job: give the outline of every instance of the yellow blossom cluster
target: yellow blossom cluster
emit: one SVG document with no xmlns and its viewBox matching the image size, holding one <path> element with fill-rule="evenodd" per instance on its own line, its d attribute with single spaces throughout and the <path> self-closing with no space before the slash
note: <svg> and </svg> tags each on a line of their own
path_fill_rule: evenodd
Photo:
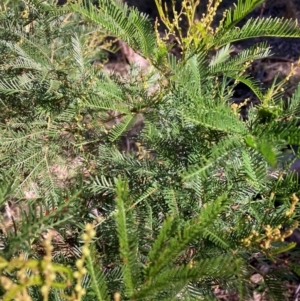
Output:
<svg viewBox="0 0 300 301">
<path fill-rule="evenodd" d="M 84 244 L 82 248 L 82 254 L 81 258 L 76 261 L 77 272 L 76 270 L 73 274 L 73 275 L 76 280 L 75 291 L 75 296 L 73 292 L 72 301 L 80 301 L 85 294 L 86 292 L 84 288 L 82 287 L 81 282 L 82 284 L 82 279 L 87 272 L 86 268 L 84 266 L 84 262 L 86 258 L 90 255 L 90 251 L 88 246 L 92 240 L 96 233 L 92 224 L 87 224 L 85 227 L 85 232 L 82 236 L 82 238 L 84 242 Z"/>
</svg>

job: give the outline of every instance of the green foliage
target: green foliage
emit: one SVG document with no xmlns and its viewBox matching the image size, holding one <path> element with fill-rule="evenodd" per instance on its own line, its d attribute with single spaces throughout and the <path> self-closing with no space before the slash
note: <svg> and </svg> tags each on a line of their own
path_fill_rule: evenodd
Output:
<svg viewBox="0 0 300 301">
<path fill-rule="evenodd" d="M 53 247 L 54 259 L 64 265 L 69 264 L 73 270 L 77 269 L 73 299 L 122 300 L 214 300 L 214 284 L 238 295 L 240 300 L 250 299 L 255 289 L 250 280 L 252 273 L 260 273 L 258 263 L 284 262 L 280 256 L 284 252 L 291 258 L 289 263 L 262 276 L 261 286 L 272 300 L 284 300 L 283 283 L 299 271 L 299 264 L 294 259 L 293 244 L 284 241 L 297 226 L 299 189 L 297 179 L 292 175 L 286 175 L 291 161 L 284 160 L 285 146 L 300 144 L 299 117 L 300 87 L 286 103 L 280 102 L 280 93 L 287 80 L 275 84 L 266 92 L 246 72 L 252 61 L 270 56 L 268 44 L 260 43 L 233 56 L 230 44 L 238 40 L 264 36 L 300 37 L 299 27 L 291 20 L 261 19 L 247 21 L 243 26 L 237 27 L 238 22 L 264 1 L 241 0 L 227 12 L 217 28 L 211 26 L 219 2 L 210 3 L 209 12 L 199 21 L 194 20 L 197 1 L 183 1 L 181 10 L 172 21 L 160 1 L 156 1 L 161 18 L 167 29 L 166 36 L 174 35 L 183 55 L 179 59 L 167 52 L 171 46 L 153 30 L 149 18 L 119 1 L 100 0 L 95 7 L 87 1 L 73 2 L 58 8 L 48 1 L 24 1 L 13 7 L 1 6 L 0 33 L 1 62 L 0 99 L 3 109 L 0 114 L 0 167 L 1 177 L 0 202 L 11 225 L 7 226 L 2 219 L 3 245 L 2 251 L 6 264 L 20 252 L 36 258 L 35 264 L 43 262 L 40 238 L 54 230 Z M 150 63 L 149 69 L 143 72 L 133 65 L 128 76 L 109 75 L 102 67 L 103 52 L 95 54 L 96 42 L 90 47 L 96 31 L 105 49 L 105 36 L 120 38 Z M 230 103 L 233 92 L 239 81 L 249 86 L 261 101 L 260 105 L 250 108 L 245 122 L 240 117 L 240 106 Z M 96 236 L 89 250 L 85 243 L 87 237 L 81 250 L 82 241 L 79 236 L 87 222 L 93 222 Z M 63 292 L 52 286 L 49 299 L 64 300 Z M 27 290 L 34 301 L 45 296 L 35 286 Z M 188 20 L 186 35 L 181 29 L 180 17 Z M 16 205 L 20 208 L 19 216 L 12 214 L 10 209 Z M 68 294 L 72 288 L 64 288 Z"/>
<path fill-rule="evenodd" d="M 96 28 L 87 23 L 83 26 L 75 26 L 77 33 L 73 32 L 72 24 L 76 24 L 78 17 L 70 15 L 69 10 L 64 8 L 58 9 L 53 5 L 43 1 L 24 1 L 25 10 L 14 14 L 10 7 L 1 12 L 2 18 L 1 25 L 1 75 L 0 88 L 2 109 L 0 118 L 1 122 L 1 131 L 0 154 L 1 172 L 8 170 L 10 174 L 16 174 L 19 182 L 18 197 L 26 197 L 26 191 L 30 191 L 32 186 L 36 184 L 34 193 L 35 197 L 52 195 L 57 193 L 61 180 L 70 178 L 82 160 L 77 154 L 80 147 L 83 128 L 82 113 L 80 106 L 80 102 L 86 91 L 93 83 L 93 74 L 87 71 L 90 65 L 90 55 L 87 43 L 83 48 L 82 44 L 88 42 L 90 33 Z M 20 13 L 25 16 L 19 19 Z M 72 169 L 69 168 L 72 160 Z M 69 178 L 66 173 L 70 174 Z"/>
</svg>

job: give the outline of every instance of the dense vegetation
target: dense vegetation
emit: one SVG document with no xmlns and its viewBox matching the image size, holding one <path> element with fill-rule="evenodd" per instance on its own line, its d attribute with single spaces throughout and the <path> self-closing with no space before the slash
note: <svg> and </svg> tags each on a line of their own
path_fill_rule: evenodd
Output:
<svg viewBox="0 0 300 301">
<path fill-rule="evenodd" d="M 99 0 L 95 6 L 85 1 L 72 1 L 62 6 L 55 6 L 55 1 L 21 0 L 1 4 L 0 33 L 0 105 L 0 203 L 2 208 L 0 276 L 0 294 L 7 300 L 216 300 L 213 289 L 217 285 L 238 295 L 239 300 L 249 300 L 255 290 L 263 291 L 270 300 L 285 300 L 285 281 L 299 278 L 300 268 L 296 243 L 285 241 L 297 226 L 299 189 L 297 176 L 287 172 L 295 157 L 292 146 L 300 145 L 299 115 L 300 105 L 300 85 L 292 98 L 282 102 L 282 95 L 288 77 L 265 91 L 246 71 L 252 62 L 270 55 L 268 45 L 264 42 L 231 56 L 231 44 L 238 40 L 263 36 L 300 37 L 300 29 L 294 20 L 276 19 L 252 19 L 239 28 L 238 22 L 265 1 L 261 0 L 239 0 L 236 6 L 224 13 L 224 18 L 216 29 L 211 25 L 220 1 L 209 2 L 207 14 L 200 20 L 195 20 L 197 1 L 183 1 L 180 13 L 173 10 L 171 19 L 162 1 L 156 0 L 161 19 L 167 31 L 164 37 L 159 34 L 157 22 L 154 29 L 148 17 L 116 0 Z M 114 39 L 121 39 L 150 64 L 146 71 L 132 65 L 128 76 L 105 72 L 104 65 L 107 51 L 112 50 Z M 251 88 L 260 101 L 260 105 L 249 109 L 246 121 L 239 116 L 240 106 L 231 102 L 234 89 L 240 82 Z M 173 46 L 167 41 L 171 35 L 181 50 L 180 59 L 169 52 Z M 259 283 L 250 282 L 252 274 L 261 275 Z M 183 33 L 182 20 L 186 26 Z"/>
</svg>

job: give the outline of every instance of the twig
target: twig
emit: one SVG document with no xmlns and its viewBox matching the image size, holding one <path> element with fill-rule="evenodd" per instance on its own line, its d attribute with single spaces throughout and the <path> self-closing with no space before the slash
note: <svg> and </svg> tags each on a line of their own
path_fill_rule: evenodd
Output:
<svg viewBox="0 0 300 301">
<path fill-rule="evenodd" d="M 298 297 L 300 293 L 300 284 L 299 284 L 295 292 L 293 297 L 293 301 L 298 301 Z"/>
</svg>

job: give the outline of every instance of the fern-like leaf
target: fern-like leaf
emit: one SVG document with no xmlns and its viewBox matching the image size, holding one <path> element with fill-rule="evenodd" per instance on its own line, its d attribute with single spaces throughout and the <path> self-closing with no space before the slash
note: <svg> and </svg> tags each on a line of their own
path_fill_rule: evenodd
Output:
<svg viewBox="0 0 300 301">
<path fill-rule="evenodd" d="M 124 4 L 117 0 L 109 1 L 111 0 L 99 0 L 99 9 L 87 2 L 83 4 L 71 4 L 71 8 L 85 17 L 109 30 L 111 34 L 115 35 L 123 40 L 132 48 L 146 58 L 153 56 L 155 51 L 156 43 L 156 37 L 152 30 L 152 27 L 150 21 L 147 16 L 139 12 L 135 9 L 129 9 L 126 3 Z"/>
</svg>

